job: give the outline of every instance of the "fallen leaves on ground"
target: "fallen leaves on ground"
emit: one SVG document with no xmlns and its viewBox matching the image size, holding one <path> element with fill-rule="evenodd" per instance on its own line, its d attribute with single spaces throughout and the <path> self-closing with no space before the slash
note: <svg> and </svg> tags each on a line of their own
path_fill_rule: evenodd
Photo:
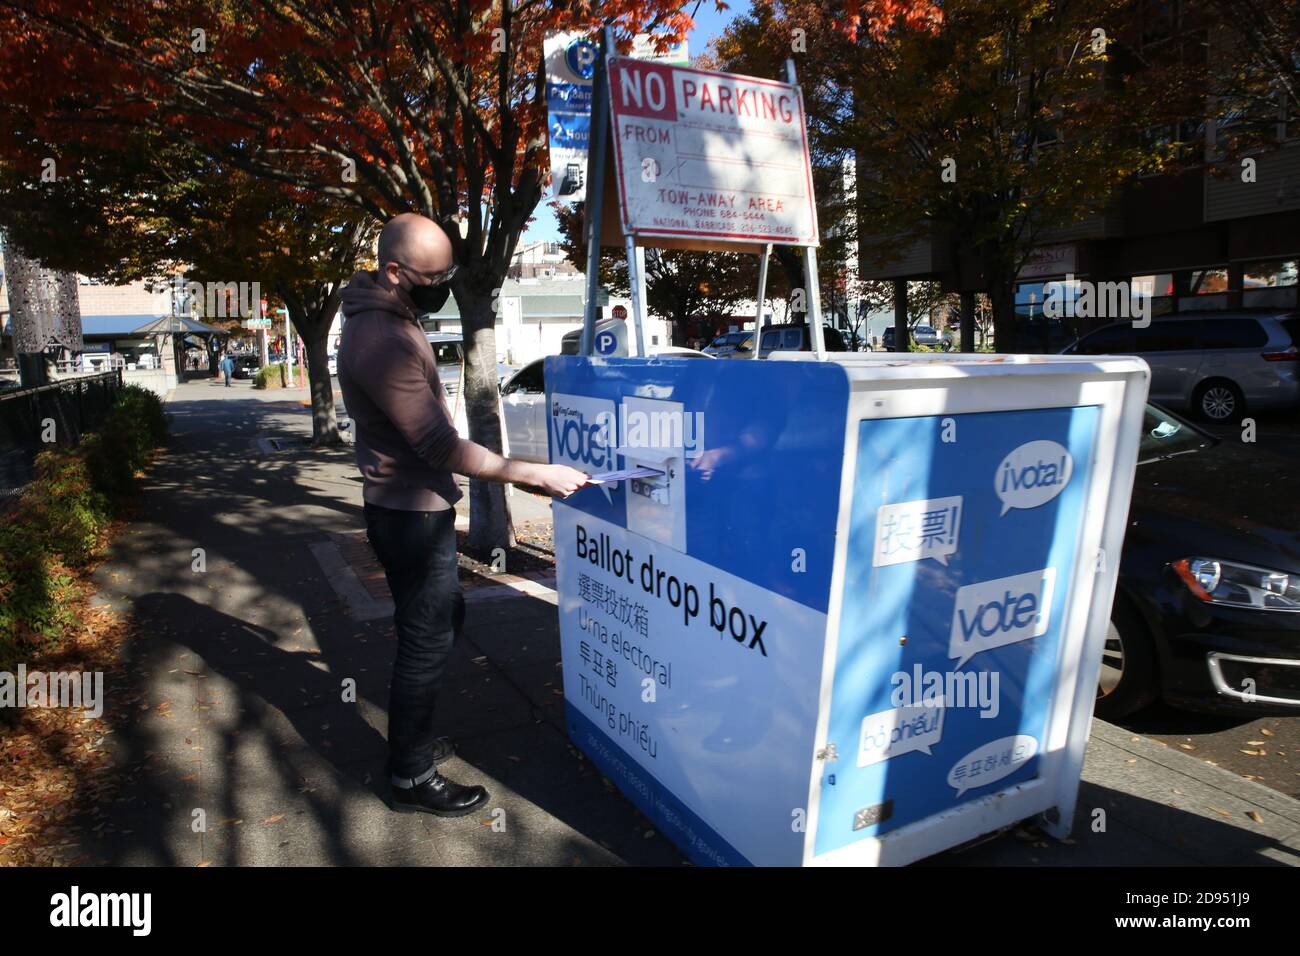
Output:
<svg viewBox="0 0 1300 956">
<path fill-rule="evenodd" d="M 99 806 L 110 798 L 115 781 L 106 739 L 113 730 L 106 717 L 90 718 L 82 708 L 18 708 L 11 723 L 0 723 L 0 866 L 25 865 L 62 866 L 86 861 L 77 824 L 96 816 Z M 119 651 L 128 629 L 108 608 L 93 607 L 83 598 L 77 611 L 78 631 L 63 640 L 56 652 L 33 651 L 27 662 L 28 672 L 104 671 L 105 677 L 104 697 L 111 701 L 121 692 L 113 686 Z M 113 828 L 103 819 L 90 828 L 95 833 L 111 832 Z"/>
</svg>

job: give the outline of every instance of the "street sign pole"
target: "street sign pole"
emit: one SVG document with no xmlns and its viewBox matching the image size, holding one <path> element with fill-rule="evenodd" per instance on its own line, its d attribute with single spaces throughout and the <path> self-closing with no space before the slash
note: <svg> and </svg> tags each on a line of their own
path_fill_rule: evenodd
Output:
<svg viewBox="0 0 1300 956">
<path fill-rule="evenodd" d="M 804 248 L 805 281 L 807 300 L 807 310 L 806 314 L 809 325 L 809 332 L 814 351 L 819 362 L 825 360 L 826 356 L 822 324 L 816 251 L 814 246 L 809 245 Z M 787 81 L 792 85 L 797 85 L 796 71 L 793 59 L 787 59 L 786 63 Z M 756 338 L 756 351 L 758 343 Z"/>
<path fill-rule="evenodd" d="M 286 383 L 286 387 L 290 388 L 294 387 L 293 342 L 293 332 L 287 307 L 283 310 L 285 315 L 285 348 L 286 370 L 287 374 Z"/>
<path fill-rule="evenodd" d="M 586 191 L 586 217 L 585 228 L 587 243 L 586 286 L 583 329 L 580 344 L 580 355 L 590 356 L 593 352 L 599 293 L 599 266 L 601 250 L 601 221 L 603 204 L 606 142 L 609 125 L 609 91 L 607 69 L 607 59 L 614 46 L 614 34 L 611 26 L 605 26 L 603 33 L 601 47 L 596 63 L 593 83 Z"/>
<path fill-rule="evenodd" d="M 772 247 L 772 243 L 766 243 L 761 251 L 759 259 L 759 272 L 755 321 L 754 345 L 751 354 L 751 359 L 758 359 L 760 354 L 761 338 L 762 331 L 768 269 Z"/>
<path fill-rule="evenodd" d="M 629 286 L 632 294 L 633 320 L 637 357 L 645 357 L 647 353 L 645 344 L 644 319 L 647 312 L 645 270 L 645 252 L 643 247 L 636 246 L 634 236 L 628 235 L 625 240 L 629 275 Z"/>
</svg>

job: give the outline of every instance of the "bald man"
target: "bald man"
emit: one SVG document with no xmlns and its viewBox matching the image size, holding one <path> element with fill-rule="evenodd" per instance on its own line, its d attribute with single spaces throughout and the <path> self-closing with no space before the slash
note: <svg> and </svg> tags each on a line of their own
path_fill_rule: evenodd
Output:
<svg viewBox="0 0 1300 956">
<path fill-rule="evenodd" d="M 395 605 L 394 620 L 398 644 L 390 691 L 388 769 L 394 810 L 456 816 L 473 812 L 489 799 L 483 786 L 463 786 L 444 777 L 436 768 L 455 753 L 449 740 L 433 734 L 435 703 L 447 660 L 465 613 L 457 572 L 454 504 L 462 495 L 453 475 L 535 486 L 557 497 L 566 497 L 587 482 L 585 473 L 562 465 L 543 465 L 510 460 L 459 437 L 446 406 L 434 356 L 417 317 L 444 305 L 455 268 L 451 243 L 437 223 L 416 214 L 402 214 L 387 222 L 379 238 L 377 272 L 357 272 L 341 295 L 345 320 L 339 351 L 338 375 L 346 407 L 355 425 L 357 462 L 364 479 L 363 497 L 368 536 L 385 571 Z"/>
</svg>

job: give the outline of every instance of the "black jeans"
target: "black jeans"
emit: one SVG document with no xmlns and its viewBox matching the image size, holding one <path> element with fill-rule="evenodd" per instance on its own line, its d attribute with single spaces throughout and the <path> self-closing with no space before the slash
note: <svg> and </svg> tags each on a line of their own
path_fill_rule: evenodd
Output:
<svg viewBox="0 0 1300 956">
<path fill-rule="evenodd" d="M 366 503 L 363 510 L 371 543 L 385 571 L 395 606 L 394 621 L 398 643 L 390 690 L 389 715 L 389 773 L 402 777 L 418 777 L 432 766 L 435 751 L 434 716 L 437 694 L 455 638 L 464 621 L 465 605 L 458 581 L 454 509 L 432 512 L 394 510 Z"/>
</svg>

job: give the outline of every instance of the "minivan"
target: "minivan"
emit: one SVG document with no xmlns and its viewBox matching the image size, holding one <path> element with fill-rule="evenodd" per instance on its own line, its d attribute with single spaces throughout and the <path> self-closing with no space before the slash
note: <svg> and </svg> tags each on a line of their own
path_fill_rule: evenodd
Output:
<svg viewBox="0 0 1300 956">
<path fill-rule="evenodd" d="M 1190 410 L 1209 421 L 1218 423 L 1236 421 L 1248 410 L 1295 407 L 1300 401 L 1300 312 L 1290 311 L 1185 313 L 1153 319 L 1146 327 L 1137 327 L 1130 321 L 1110 324 L 1083 336 L 1064 349 L 1062 354 L 1095 355 L 1139 355 L 1151 368 L 1150 399 L 1163 405 Z"/>
</svg>

